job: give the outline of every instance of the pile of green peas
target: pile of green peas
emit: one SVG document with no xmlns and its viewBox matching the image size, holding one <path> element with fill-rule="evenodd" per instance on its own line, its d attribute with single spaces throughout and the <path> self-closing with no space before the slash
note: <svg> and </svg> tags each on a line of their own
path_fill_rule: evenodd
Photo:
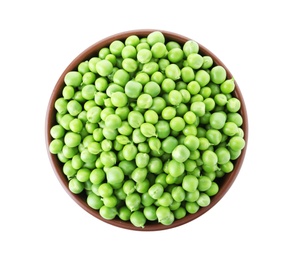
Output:
<svg viewBox="0 0 294 260">
<path fill-rule="evenodd" d="M 207 207 L 211 201 L 211 197 L 218 193 L 219 189 L 217 180 L 234 169 L 234 162 L 240 155 L 245 145 L 244 133 L 242 129 L 243 120 L 240 112 L 241 102 L 232 94 L 235 88 L 234 78 L 228 79 L 225 69 L 221 66 L 215 66 L 212 57 L 199 55 L 199 45 L 191 39 L 182 45 L 174 41 L 167 41 L 161 31 L 152 31 L 147 37 L 129 36 L 124 41 L 114 40 L 110 45 L 99 50 L 98 55 L 80 63 L 75 71 L 70 71 L 65 75 L 62 96 L 55 101 L 56 123 L 50 130 L 52 138 L 49 147 L 50 152 L 56 155 L 63 166 L 63 172 L 68 179 L 68 187 L 73 194 L 87 193 L 87 205 L 99 212 L 104 219 L 111 220 L 115 218 L 131 222 L 134 226 L 143 228 L 147 223 L 158 222 L 164 225 L 170 225 L 177 219 L 183 218 L 188 214 L 194 214 L 202 207 Z"/>
</svg>

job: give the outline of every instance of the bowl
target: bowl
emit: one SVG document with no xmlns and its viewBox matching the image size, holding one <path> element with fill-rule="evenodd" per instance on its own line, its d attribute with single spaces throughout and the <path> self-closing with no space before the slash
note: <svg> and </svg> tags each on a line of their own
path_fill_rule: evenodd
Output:
<svg viewBox="0 0 294 260">
<path fill-rule="evenodd" d="M 129 35 L 136 35 L 139 37 L 147 37 L 148 34 L 154 31 L 161 31 L 165 37 L 166 41 L 175 41 L 182 44 L 191 39 L 177 33 L 162 30 L 144 29 L 139 30 L 131 30 L 115 34 L 98 41 L 86 49 L 75 58 L 62 73 L 53 89 L 48 105 L 45 122 L 45 137 L 48 157 L 57 178 L 64 189 L 71 198 L 82 208 L 91 215 L 100 220 L 113 226 L 130 230 L 147 231 L 156 231 L 174 228 L 190 222 L 198 218 L 215 206 L 224 196 L 233 184 L 240 171 L 245 157 L 248 140 L 248 118 L 245 103 L 240 89 L 235 78 L 235 88 L 232 94 L 241 101 L 241 108 L 239 112 L 243 119 L 243 123 L 241 127 L 244 133 L 244 139 L 246 144 L 238 158 L 234 162 L 234 168 L 232 172 L 226 174 L 218 180 L 219 192 L 212 197 L 209 205 L 205 207 L 201 207 L 195 214 L 188 214 L 183 218 L 175 220 L 171 225 L 166 225 L 156 222 L 147 222 L 144 228 L 138 227 L 135 226 L 128 221 L 123 221 L 117 218 L 110 220 L 103 218 L 98 211 L 88 206 L 85 193 L 75 194 L 70 191 L 68 185 L 68 180 L 62 170 L 63 165 L 55 154 L 50 153 L 49 146 L 52 139 L 50 132 L 51 127 L 56 124 L 56 111 L 54 107 L 54 102 L 61 96 L 64 85 L 64 78 L 67 72 L 74 70 L 77 70 L 77 66 L 82 62 L 96 56 L 99 50 L 110 45 L 114 40 L 120 40 L 124 41 Z M 203 56 L 207 55 L 213 59 L 214 65 L 220 65 L 226 70 L 227 78 L 232 78 L 233 76 L 229 70 L 219 58 L 204 46 L 197 42 L 199 46 L 199 53 Z"/>
</svg>

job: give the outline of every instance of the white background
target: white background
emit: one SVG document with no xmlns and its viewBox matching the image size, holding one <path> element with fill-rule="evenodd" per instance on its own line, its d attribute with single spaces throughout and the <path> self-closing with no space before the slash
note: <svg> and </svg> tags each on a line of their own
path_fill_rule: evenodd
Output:
<svg viewBox="0 0 294 260">
<path fill-rule="evenodd" d="M 294 46 L 293 29 L 294 21 L 292 1 L 281 0 L 277 1 L 152 1 L 114 1 L 12 1 L 0 2 L 0 109 L 1 164 L 0 175 L 0 196 L 1 202 L 0 225 L 0 259 L 101 259 L 102 255 L 111 259 L 239 259 L 294 259 L 293 243 L 294 239 L 293 183 L 294 179 L 293 154 L 293 110 Z M 140 232 L 124 230 L 101 222 L 82 210 L 65 192 L 53 172 L 45 148 L 45 115 L 49 98 L 57 80 L 65 68 L 78 54 L 98 40 L 119 32 L 139 28 L 162 29 L 182 34 L 199 42 L 216 54 L 232 72 L 240 87 L 246 102 L 249 118 L 249 139 L 246 157 L 242 168 L 235 182 L 224 198 L 213 208 L 195 221 L 174 229 L 157 232 Z"/>
</svg>

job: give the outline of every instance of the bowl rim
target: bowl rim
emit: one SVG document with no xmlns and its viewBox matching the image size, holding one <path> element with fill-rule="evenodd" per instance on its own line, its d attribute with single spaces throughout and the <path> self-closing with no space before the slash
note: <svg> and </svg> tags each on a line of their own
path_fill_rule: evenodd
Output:
<svg viewBox="0 0 294 260">
<path fill-rule="evenodd" d="M 91 45 L 74 58 L 64 70 L 57 81 L 50 96 L 47 107 L 45 121 L 45 138 L 46 148 L 50 163 L 59 182 L 70 197 L 82 208 L 87 212 L 96 218 L 110 225 L 125 229 L 137 231 L 159 231 L 174 228 L 188 223 L 198 218 L 211 209 L 225 196 L 237 177 L 244 161 L 248 143 L 248 116 L 245 102 L 239 86 L 235 78 L 234 77 L 235 85 L 234 96 L 240 100 L 241 104 L 241 108 L 239 112 L 242 116 L 243 120 L 242 128 L 244 133 L 244 139 L 246 143 L 240 155 L 234 163 L 234 168 L 231 173 L 227 173 L 225 178 L 226 182 L 222 184 L 218 193 L 212 197 L 211 202 L 207 207 L 201 207 L 195 214 L 188 214 L 183 218 L 175 221 L 170 225 L 163 225 L 160 223 L 156 223 L 146 224 L 144 228 L 136 227 L 129 222 L 123 221 L 116 218 L 112 220 L 109 220 L 102 218 L 97 210 L 91 208 L 86 204 L 85 199 L 81 194 L 73 194 L 68 187 L 68 181 L 62 170 L 61 164 L 56 155 L 50 153 L 49 149 L 49 145 L 52 139 L 50 133 L 50 129 L 56 121 L 54 117 L 55 113 L 54 103 L 57 98 L 61 96 L 61 93 L 64 86 L 64 77 L 67 72 L 77 69 L 77 65 L 81 62 L 87 60 L 97 54 L 100 49 L 109 45 L 113 40 L 124 40 L 131 35 L 136 35 L 139 37 L 145 37 L 150 33 L 154 31 L 161 31 L 165 37 L 166 41 L 173 40 L 181 44 L 189 40 L 192 40 L 197 42 L 199 46 L 199 53 L 209 55 L 212 57 L 214 64 L 223 66 L 227 73 L 227 78 L 232 78 L 233 76 L 230 71 L 226 66 L 215 54 L 200 43 L 195 40 L 177 33 L 165 30 L 157 29 L 135 29 L 117 33 L 104 38 Z"/>
</svg>

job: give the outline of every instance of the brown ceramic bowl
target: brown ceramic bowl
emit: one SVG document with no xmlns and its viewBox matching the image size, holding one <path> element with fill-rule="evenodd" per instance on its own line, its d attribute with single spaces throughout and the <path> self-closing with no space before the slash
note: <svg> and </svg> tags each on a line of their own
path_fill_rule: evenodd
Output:
<svg viewBox="0 0 294 260">
<path fill-rule="evenodd" d="M 55 173 L 62 186 L 71 198 L 81 207 L 86 211 L 98 219 L 114 226 L 130 230 L 153 231 L 168 229 L 182 225 L 198 218 L 217 204 L 227 192 L 235 180 L 242 166 L 246 151 L 248 140 L 248 119 L 244 100 L 237 82 L 235 82 L 235 89 L 233 95 L 239 99 L 242 105 L 240 113 L 243 118 L 243 123 L 242 128 L 244 132 L 244 138 L 246 142 L 246 145 L 238 159 L 233 163 L 235 164 L 234 169 L 231 173 L 227 174 L 218 181 L 219 191 L 215 196 L 211 197 L 211 202 L 209 206 L 200 208 L 199 211 L 194 214 L 189 214 L 185 217 L 179 220 L 175 220 L 172 225 L 167 226 L 157 223 L 146 223 L 145 228 L 138 228 L 134 226 L 129 222 L 125 222 L 118 219 L 110 220 L 106 220 L 100 216 L 99 212 L 89 207 L 86 202 L 86 194 L 83 193 L 78 195 L 71 193 L 68 187 L 68 182 L 67 178 L 62 171 L 62 163 L 58 160 L 57 156 L 50 153 L 48 148 L 51 141 L 50 130 L 52 126 L 56 124 L 54 104 L 55 100 L 60 97 L 64 86 L 64 82 L 63 80 L 66 73 L 72 70 L 76 70 L 79 63 L 89 59 L 94 56 L 97 56 L 98 50 L 109 45 L 113 40 L 124 40 L 131 35 L 136 35 L 140 37 L 145 37 L 154 30 L 145 29 L 141 30 L 133 30 L 119 33 L 103 39 L 97 42 L 85 50 L 74 59 L 62 73 L 55 86 L 49 101 L 46 117 L 46 131 L 45 135 L 48 156 Z M 227 78 L 232 78 L 232 75 L 228 69 L 219 58 L 206 48 L 199 43 L 199 53 L 202 55 L 208 55 L 212 57 L 215 65 L 221 65 L 227 70 Z M 167 41 L 172 40 L 182 44 L 191 39 L 190 38 L 171 32 L 161 30 Z"/>
</svg>

